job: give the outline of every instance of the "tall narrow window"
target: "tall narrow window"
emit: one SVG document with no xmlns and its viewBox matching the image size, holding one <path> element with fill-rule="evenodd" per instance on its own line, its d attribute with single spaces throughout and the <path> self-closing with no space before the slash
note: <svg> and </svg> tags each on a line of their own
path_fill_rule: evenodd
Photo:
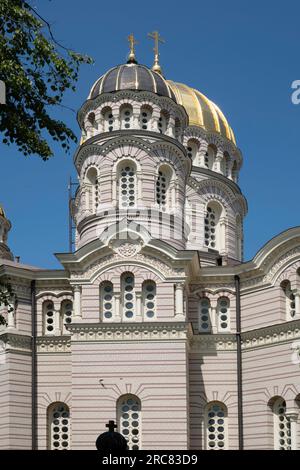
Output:
<svg viewBox="0 0 300 470">
<path fill-rule="evenodd" d="M 101 304 L 101 314 L 103 319 L 106 320 L 110 320 L 113 316 L 113 285 L 111 282 L 107 281 L 103 283 L 102 282 L 100 290 Z"/>
<path fill-rule="evenodd" d="M 209 203 L 207 207 L 204 222 L 204 237 L 205 245 L 210 248 L 217 250 L 220 248 L 220 232 L 219 221 L 221 213 L 221 209 L 219 205 L 215 203 Z"/>
<path fill-rule="evenodd" d="M 211 309 L 210 300 L 207 298 L 201 298 L 199 304 L 199 331 L 203 333 L 210 333 L 211 331 Z"/>
<path fill-rule="evenodd" d="M 168 166 L 164 165 L 159 168 L 158 175 L 156 183 L 156 202 L 159 206 L 161 210 L 165 210 L 170 203 L 170 198 L 169 189 L 171 178 L 171 170 Z"/>
<path fill-rule="evenodd" d="M 219 299 L 218 298 L 217 307 L 218 329 L 219 332 L 226 331 L 230 330 L 230 302 L 228 298 L 224 297 L 223 297 Z"/>
<path fill-rule="evenodd" d="M 71 301 L 67 300 L 62 302 L 61 311 L 61 319 L 62 323 L 61 330 L 64 334 L 68 334 L 71 333 L 67 330 L 66 325 L 70 325 L 72 322 L 73 309 L 73 305 Z"/>
<path fill-rule="evenodd" d="M 120 169 L 118 184 L 119 194 L 119 203 L 121 208 L 131 207 L 135 206 L 136 200 L 136 174 L 134 165 L 130 161 L 122 165 Z"/>
<path fill-rule="evenodd" d="M 127 441 L 129 450 L 137 450 L 141 449 L 141 403 L 137 396 L 131 395 L 121 396 L 117 404 L 118 427 L 118 431 L 124 436 Z"/>
<path fill-rule="evenodd" d="M 145 106 L 144 105 L 141 109 L 140 116 L 140 125 L 141 129 L 146 130 L 149 128 L 149 125 L 152 114 L 152 109 Z"/>
<path fill-rule="evenodd" d="M 130 105 L 126 105 L 121 107 L 120 112 L 121 128 L 124 129 L 128 129 L 132 128 L 132 127 L 133 121 L 132 123 L 133 115 L 133 111 L 131 106 Z"/>
<path fill-rule="evenodd" d="M 135 282 L 134 275 L 130 273 L 126 273 L 121 276 L 122 294 L 122 303 L 123 317 L 129 320 L 133 319 L 135 315 Z"/>
<path fill-rule="evenodd" d="M 194 166 L 198 164 L 198 157 L 199 145 L 197 141 L 193 139 L 192 139 L 188 141 L 187 146 L 187 154 L 188 156 L 191 160 Z"/>
<path fill-rule="evenodd" d="M 280 396 L 275 402 L 273 406 L 274 420 L 274 448 L 277 450 L 291 450 L 291 425 L 290 418 L 286 416 L 286 403 Z"/>
<path fill-rule="evenodd" d="M 152 319 L 156 317 L 156 285 L 154 281 L 145 281 L 143 285 L 143 297 L 144 315 L 146 319 Z"/>
<path fill-rule="evenodd" d="M 50 334 L 54 334 L 54 324 L 55 320 L 54 313 L 54 305 L 52 301 L 47 301 L 43 303 L 44 319 L 44 333 L 45 335 Z"/>
<path fill-rule="evenodd" d="M 167 112 L 163 111 L 162 111 L 159 118 L 158 123 L 158 128 L 160 133 L 165 133 L 167 129 L 169 117 Z"/>
<path fill-rule="evenodd" d="M 102 111 L 102 115 L 104 123 L 104 132 L 110 132 L 114 130 L 114 118 L 112 113 L 112 109 L 108 107 L 105 107 Z"/>
<path fill-rule="evenodd" d="M 228 439 L 227 432 L 227 411 L 226 407 L 223 403 L 215 402 L 207 404 L 205 416 L 206 420 L 206 450 L 221 450 L 227 449 L 228 445 L 227 443 Z"/>
<path fill-rule="evenodd" d="M 294 319 L 296 310 L 295 309 L 295 296 L 292 291 L 291 289 L 291 285 L 290 281 L 286 280 L 281 283 L 281 286 L 283 290 L 285 298 L 286 316 L 287 321 L 292 320 Z"/>
<path fill-rule="evenodd" d="M 209 169 L 212 170 L 213 170 L 214 163 L 216 154 L 216 150 L 214 146 L 210 145 L 208 148 L 204 158 L 204 166 Z"/>
<path fill-rule="evenodd" d="M 70 413 L 69 409 L 67 405 L 63 403 L 54 403 L 48 407 L 48 448 L 51 450 L 70 450 L 70 437 L 71 433 L 70 428 Z"/>
</svg>

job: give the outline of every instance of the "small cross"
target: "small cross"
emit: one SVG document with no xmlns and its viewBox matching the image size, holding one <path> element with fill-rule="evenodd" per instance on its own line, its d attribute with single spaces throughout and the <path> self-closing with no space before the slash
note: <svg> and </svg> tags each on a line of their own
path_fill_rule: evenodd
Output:
<svg viewBox="0 0 300 470">
<path fill-rule="evenodd" d="M 135 53 L 135 45 L 139 44 L 138 43 L 135 39 L 133 33 L 132 33 L 128 36 L 128 40 L 130 47 L 130 53 L 133 54 Z"/>
<path fill-rule="evenodd" d="M 115 420 L 109 420 L 108 424 L 106 424 L 106 428 L 107 427 L 109 432 L 114 432 L 114 431 L 117 427 L 117 426 L 114 421 Z"/>
<path fill-rule="evenodd" d="M 155 31 L 151 33 L 148 33 L 148 37 L 154 39 L 154 49 L 155 55 L 159 56 L 159 43 L 165 43 L 165 40 L 160 36 L 158 31 Z"/>
</svg>

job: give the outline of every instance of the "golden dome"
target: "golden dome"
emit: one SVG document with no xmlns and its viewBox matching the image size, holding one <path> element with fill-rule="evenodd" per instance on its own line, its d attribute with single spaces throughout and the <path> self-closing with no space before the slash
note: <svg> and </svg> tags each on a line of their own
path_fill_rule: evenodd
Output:
<svg viewBox="0 0 300 470">
<path fill-rule="evenodd" d="M 189 125 L 201 127 L 208 131 L 218 133 L 232 142 L 236 145 L 235 137 L 233 131 L 224 115 L 218 106 L 197 90 L 189 87 L 187 85 L 167 80 L 176 97 L 177 102 L 185 108 L 189 118 Z"/>
<path fill-rule="evenodd" d="M 0 204 L 0 216 L 4 217 L 5 218 L 6 218 L 4 210 Z"/>
</svg>

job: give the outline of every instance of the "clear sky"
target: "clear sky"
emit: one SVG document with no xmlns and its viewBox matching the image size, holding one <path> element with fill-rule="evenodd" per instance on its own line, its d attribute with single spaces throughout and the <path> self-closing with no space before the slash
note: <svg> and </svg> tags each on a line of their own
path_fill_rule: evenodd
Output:
<svg viewBox="0 0 300 470">
<path fill-rule="evenodd" d="M 271 238 L 286 229 L 300 224 L 299 202 L 300 159 L 299 154 L 300 107 L 291 103 L 291 83 L 300 78 L 300 2 L 296 0 L 277 1 L 265 0 L 215 0 L 211 2 L 196 0 L 175 1 L 171 0 L 144 2 L 140 0 L 121 1 L 79 0 L 36 0 L 33 4 L 51 24 L 56 38 L 66 46 L 94 57 L 95 65 L 82 67 L 76 93 L 66 96 L 65 104 L 77 110 L 86 98 L 93 82 L 109 68 L 125 61 L 128 49 L 126 38 L 132 31 L 138 39 L 137 56 L 140 63 L 152 65 L 152 45 L 146 33 L 158 29 L 167 42 L 161 49 L 161 60 L 166 78 L 187 84 L 198 89 L 220 106 L 234 130 L 244 157 L 244 164 L 240 177 L 240 186 L 248 201 L 249 213 L 245 221 L 245 260 L 250 259 Z M 55 145 L 55 157 L 46 163 L 34 156 L 25 158 L 14 148 L 0 144 L 0 199 L 13 225 L 9 238 L 9 244 L 15 255 L 20 255 L 22 262 L 43 267 L 60 267 L 53 253 L 68 251 L 68 211 L 67 186 L 69 175 L 75 176 L 71 155 L 66 155 Z M 62 118 L 79 134 L 75 113 L 59 110 L 55 115 Z"/>
</svg>

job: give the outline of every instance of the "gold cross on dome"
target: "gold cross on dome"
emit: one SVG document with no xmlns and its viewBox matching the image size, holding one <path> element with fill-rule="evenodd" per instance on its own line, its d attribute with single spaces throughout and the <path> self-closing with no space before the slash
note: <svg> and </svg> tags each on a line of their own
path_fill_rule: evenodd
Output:
<svg viewBox="0 0 300 470">
<path fill-rule="evenodd" d="M 155 56 L 154 60 L 154 64 L 152 68 L 152 70 L 153 70 L 159 73 L 163 73 L 162 72 L 159 62 L 159 43 L 165 43 L 165 40 L 160 36 L 158 31 L 153 31 L 152 33 L 148 33 L 148 37 L 154 40 L 154 48 L 153 48 Z"/>
<path fill-rule="evenodd" d="M 133 33 L 131 33 L 127 38 L 129 43 L 130 51 L 128 58 L 128 63 L 136 63 L 135 52 L 135 45 L 139 44 L 138 43 L 135 39 Z"/>
</svg>

